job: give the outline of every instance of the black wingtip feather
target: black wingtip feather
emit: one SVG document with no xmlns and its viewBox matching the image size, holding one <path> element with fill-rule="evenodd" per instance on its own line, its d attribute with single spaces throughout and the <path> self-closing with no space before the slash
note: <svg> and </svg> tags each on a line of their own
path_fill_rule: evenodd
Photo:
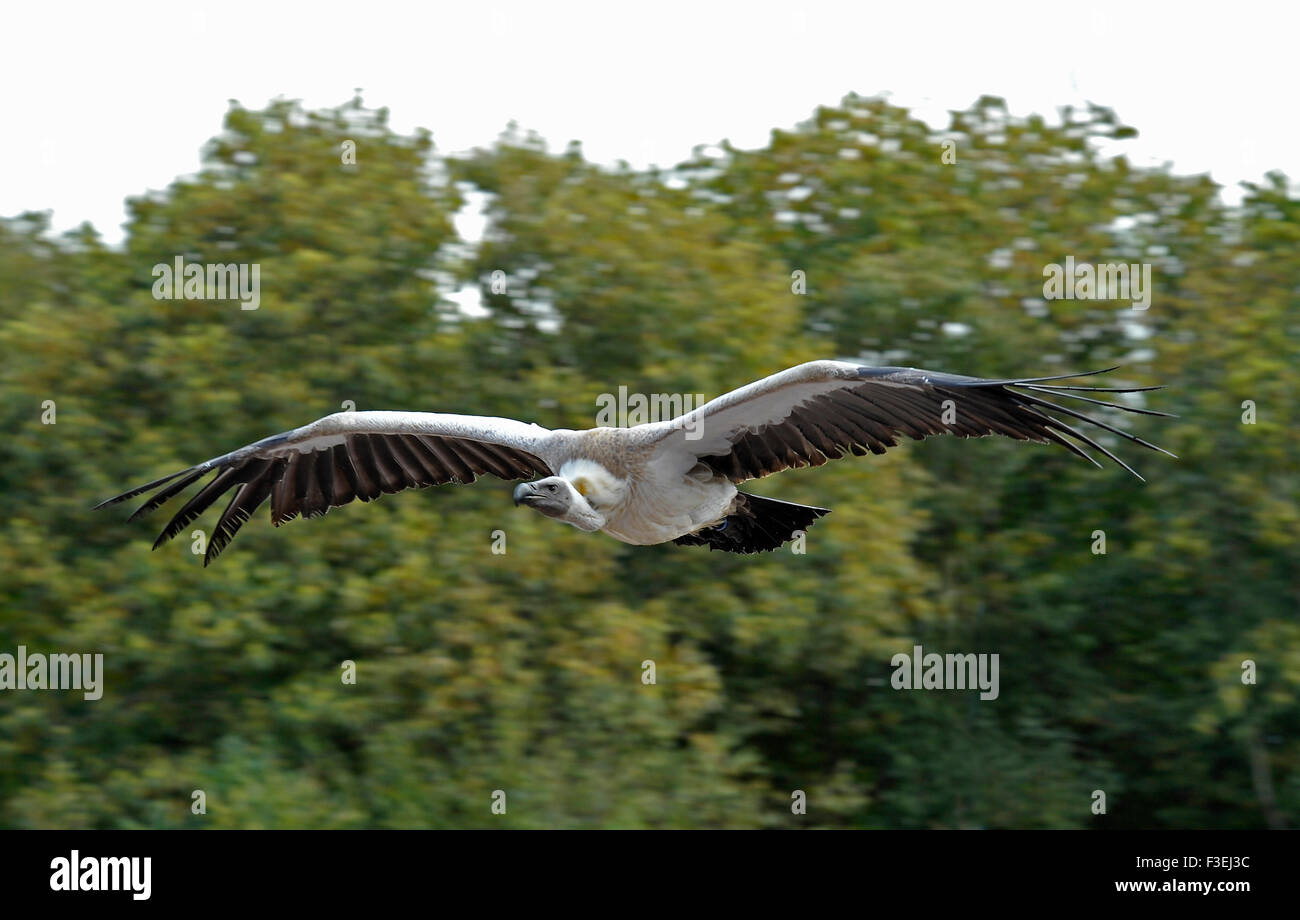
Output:
<svg viewBox="0 0 1300 920">
<path fill-rule="evenodd" d="M 989 386 L 1000 385 L 1004 386 L 1043 383 L 1050 381 L 1095 376 L 1117 370 L 1122 365 L 1117 365 L 1097 370 L 1031 378 L 1025 378 L 994 380 L 980 380 L 978 384 Z"/>
<path fill-rule="evenodd" d="M 941 381 L 927 381 L 941 385 L 977 389 L 996 389 L 1005 394 L 1024 411 L 1028 410 L 1039 416 L 1052 430 L 1051 439 L 1098 466 L 1097 460 L 1062 435 L 1066 435 L 1101 453 L 1141 481 L 1146 480 L 1128 464 L 1096 441 L 1050 414 L 1054 412 L 1091 424 L 1152 450 L 1177 459 L 1176 454 L 1102 420 L 1042 398 L 1038 394 L 1079 400 L 1122 411 L 1162 417 L 1178 417 L 1173 414 L 1076 395 L 1077 392 L 1102 393 L 1130 393 L 1163 389 L 1164 385 L 1137 387 L 1090 387 L 1047 383 L 1053 381 L 1108 373 L 1121 367 L 1117 365 L 1094 371 L 1044 377 L 1001 380 L 988 380 L 947 376 Z"/>
<path fill-rule="evenodd" d="M 128 518 L 128 522 L 132 521 L 153 511 L 203 476 L 205 471 L 200 468 L 196 468 L 188 475 L 174 481 L 153 495 L 149 500 L 134 511 Z"/>
<path fill-rule="evenodd" d="M 1153 444 L 1131 433 L 1118 428 L 1100 420 L 1060 405 L 1055 404 L 1032 395 L 1021 394 L 1022 398 L 1026 399 L 1051 411 L 1057 411 L 1072 417 L 1104 429 L 1147 448 L 1177 459 L 1170 451 Z"/>
<path fill-rule="evenodd" d="M 1104 401 L 1068 392 L 1060 392 L 1066 389 L 1078 389 L 1046 386 L 1025 386 L 1024 389 L 1055 396 L 1059 398 L 1068 398 L 1087 402 L 1097 405 L 1134 413 L 1162 417 L 1178 418 L 1176 414 Z"/>
<path fill-rule="evenodd" d="M 120 503 L 150 491 L 192 471 L 197 468 L 189 467 L 134 488 L 94 505 L 91 510 L 96 510 Z"/>
</svg>

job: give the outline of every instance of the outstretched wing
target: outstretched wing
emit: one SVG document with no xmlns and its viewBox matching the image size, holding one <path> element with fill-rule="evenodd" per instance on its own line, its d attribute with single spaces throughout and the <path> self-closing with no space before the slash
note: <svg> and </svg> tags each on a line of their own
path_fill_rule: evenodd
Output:
<svg viewBox="0 0 1300 920">
<path fill-rule="evenodd" d="M 1055 413 L 1094 425 L 1146 447 L 1173 456 L 1167 451 L 1103 421 L 1047 400 L 1044 396 L 1075 399 L 1141 414 L 1165 416 L 1170 414 L 1107 402 L 1078 393 L 1132 393 L 1161 387 L 1091 387 L 1048 384 L 1052 381 L 1103 373 L 1113 369 L 1052 377 L 993 380 L 900 367 L 870 367 L 835 361 L 814 361 L 783 371 L 726 394 L 677 419 L 657 425 L 655 455 L 673 455 L 685 465 L 700 461 L 737 483 L 795 467 L 818 466 L 846 454 L 884 453 L 902 434 L 917 440 L 940 434 L 975 437 L 991 435 L 1058 444 L 1100 466 L 1080 445 L 1094 448 L 1140 479 L 1130 466 L 1092 438 L 1051 414 Z"/>
<path fill-rule="evenodd" d="M 356 498 L 370 502 L 385 493 L 452 482 L 467 483 L 486 473 L 505 479 L 525 479 L 554 473 L 545 459 L 553 433 L 538 426 L 501 418 L 413 412 L 364 411 L 336 413 L 300 428 L 271 437 L 117 495 L 95 506 L 102 508 L 156 490 L 160 490 L 130 516 L 132 520 L 159 507 L 211 471 L 216 473 L 173 517 L 154 543 L 154 549 L 180 532 L 225 493 L 234 490 L 209 542 L 203 565 L 216 558 L 250 516 L 269 497 L 272 522 L 277 526 L 298 516 L 317 517 Z"/>
</svg>

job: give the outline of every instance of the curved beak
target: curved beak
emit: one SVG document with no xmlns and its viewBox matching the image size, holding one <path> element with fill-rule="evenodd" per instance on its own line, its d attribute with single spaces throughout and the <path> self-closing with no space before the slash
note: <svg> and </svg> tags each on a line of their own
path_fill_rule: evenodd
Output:
<svg viewBox="0 0 1300 920">
<path fill-rule="evenodd" d="M 536 495 L 536 489 L 532 483 L 521 483 L 515 489 L 513 493 L 513 500 L 516 507 Z"/>
</svg>

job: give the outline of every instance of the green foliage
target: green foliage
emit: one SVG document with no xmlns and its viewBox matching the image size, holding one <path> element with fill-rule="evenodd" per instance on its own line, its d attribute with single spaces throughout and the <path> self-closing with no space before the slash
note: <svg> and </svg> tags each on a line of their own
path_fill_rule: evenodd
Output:
<svg viewBox="0 0 1300 920">
<path fill-rule="evenodd" d="M 886 101 L 851 96 L 751 152 L 724 146 L 666 173 L 601 168 L 513 131 L 465 158 L 439 158 L 426 132 L 402 137 L 358 101 L 321 113 L 280 101 L 259 112 L 233 106 L 198 175 L 134 200 L 126 245 L 110 249 L 88 227 L 54 240 L 43 214 L 0 220 L 0 495 L 0 650 L 103 652 L 104 699 L 59 692 L 0 692 L 0 827 L 1241 827 L 1292 824 L 1300 813 L 1299 450 L 1295 361 L 1300 347 L 1300 200 L 1284 175 L 1271 174 L 1231 210 L 1208 179 L 1139 168 L 1100 149 L 1134 133 L 1105 108 L 1020 119 L 985 97 L 938 133 Z M 754 484 L 755 491 L 835 509 L 808 534 L 808 553 L 737 557 L 673 546 L 629 547 L 515 510 L 501 481 L 387 497 L 278 532 L 260 518 L 206 571 L 186 535 L 150 554 L 150 524 L 88 507 L 118 490 L 336 410 L 343 404 L 515 416 L 553 427 L 590 427 L 601 392 L 717 393 L 805 359 L 839 356 L 988 376 L 1062 373 L 1123 362 L 1123 382 L 1170 385 L 1145 404 L 1181 417 L 1129 425 L 1181 455 L 1177 461 L 1114 444 L 1148 477 L 1145 484 L 1041 445 L 943 439 Z M 1042 266 L 1070 255 L 1080 262 L 1152 262 L 1157 286 L 1148 312 L 1101 300 L 1044 301 Z M 920 643 L 929 651 L 999 653 L 1000 698 L 892 690 L 890 658 Z M 234 301 L 154 299 L 152 267 L 175 260 L 260 264 L 262 307 L 242 312 Z M 487 194 L 489 233 L 476 247 L 458 240 L 451 219 L 470 190 Z M 484 315 L 464 316 L 441 296 L 453 281 L 480 285 Z M 793 790 L 807 792 L 808 815 L 790 814 Z M 206 792 L 207 814 L 190 813 L 192 791 Z M 1091 814 L 1095 789 L 1107 792 L 1107 815 Z M 489 811 L 496 789 L 508 794 L 506 815 Z M 1258 667 L 1258 684 L 1240 682 L 1245 659 Z M 1107 554 L 1090 552 L 1096 529 L 1107 533 Z M 491 553 L 493 532 L 507 533 L 507 554 Z M 41 423 L 45 400 L 57 405 L 57 424 Z"/>
</svg>

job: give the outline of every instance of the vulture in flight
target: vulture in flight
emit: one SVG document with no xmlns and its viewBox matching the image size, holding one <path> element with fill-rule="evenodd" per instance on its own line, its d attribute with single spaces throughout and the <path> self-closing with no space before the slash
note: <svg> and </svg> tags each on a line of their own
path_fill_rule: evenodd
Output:
<svg viewBox="0 0 1300 920">
<path fill-rule="evenodd" d="M 1081 445 L 1096 450 L 1138 478 L 1135 470 L 1105 447 L 1056 415 L 1086 422 L 1148 448 L 1175 456 L 1139 437 L 1045 398 L 1071 398 L 1140 414 L 1169 416 L 1161 412 L 1103 401 L 1081 393 L 1132 393 L 1160 387 L 1089 387 L 1051 383 L 1115 370 L 1037 378 L 985 379 L 902 367 L 873 367 L 825 359 L 802 364 L 729 392 L 676 419 L 631 427 L 552 430 L 506 418 L 400 411 L 345 411 L 265 439 L 117 495 L 95 507 L 104 507 L 157 490 L 131 517 L 153 511 L 208 474 L 214 474 L 172 517 L 153 547 L 175 537 L 225 493 L 232 493 L 207 546 L 204 565 L 217 556 L 259 506 L 269 499 L 272 524 L 326 514 L 330 508 L 414 487 L 473 482 L 481 473 L 523 482 L 513 492 L 514 502 L 588 532 L 600 531 L 629 544 L 677 543 L 739 553 L 775 550 L 829 511 L 738 491 L 737 484 L 791 468 L 818 466 L 848 454 L 883 453 L 903 436 L 918 440 L 940 433 L 972 438 L 990 435 L 1057 444 L 1101 467 Z"/>
</svg>

